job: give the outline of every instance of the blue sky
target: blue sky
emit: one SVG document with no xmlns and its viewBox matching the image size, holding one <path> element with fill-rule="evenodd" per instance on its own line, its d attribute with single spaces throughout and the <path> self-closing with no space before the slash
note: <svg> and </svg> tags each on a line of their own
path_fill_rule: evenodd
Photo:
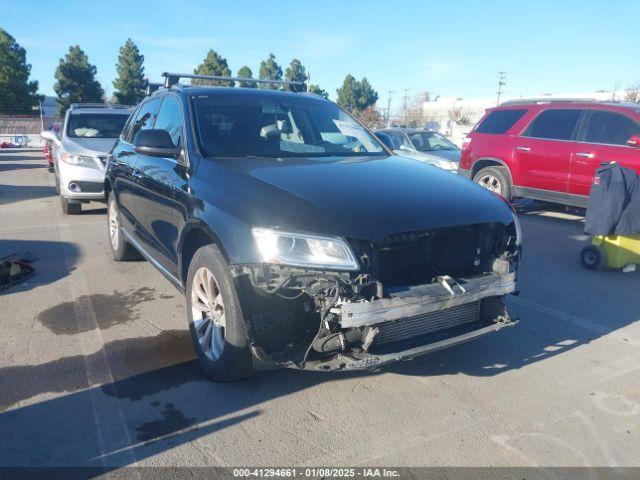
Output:
<svg viewBox="0 0 640 480">
<path fill-rule="evenodd" d="M 257 76 L 259 63 L 272 51 L 283 68 L 294 57 L 298 57 L 311 72 L 312 81 L 330 92 L 333 98 L 346 73 L 368 78 L 386 105 L 386 90 L 396 90 L 394 105 L 399 105 L 401 90 L 408 87 L 410 95 L 423 91 L 466 98 L 495 96 L 497 70 L 507 71 L 506 94 L 528 96 L 542 93 L 583 92 L 621 88 L 640 80 L 638 53 L 640 42 L 637 1 L 548 0 L 526 1 L 379 1 L 375 0 L 271 1 L 160 1 L 110 0 L 97 7 L 95 2 L 20 0 L 18 8 L 4 9 L 0 23 L 27 51 L 28 62 L 32 64 L 32 77 L 40 82 L 41 93 L 53 95 L 54 69 L 71 44 L 80 44 L 98 70 L 97 77 L 108 94 L 112 93 L 118 49 L 130 36 L 144 53 L 146 72 L 152 80 L 159 80 L 161 71 L 192 71 L 211 47 L 227 58 L 234 73 L 247 63 Z"/>
</svg>

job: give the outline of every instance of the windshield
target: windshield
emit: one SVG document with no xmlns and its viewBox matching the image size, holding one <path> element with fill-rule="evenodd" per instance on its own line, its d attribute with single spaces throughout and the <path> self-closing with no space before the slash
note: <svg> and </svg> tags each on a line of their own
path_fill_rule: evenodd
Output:
<svg viewBox="0 0 640 480">
<path fill-rule="evenodd" d="M 457 150 L 457 148 L 454 144 L 441 134 L 434 132 L 413 132 L 408 134 L 409 137 L 416 150 L 424 152 L 428 151 L 447 150 Z"/>
<path fill-rule="evenodd" d="M 68 137 L 81 138 L 117 138 L 120 134 L 130 114 L 90 114 L 84 113 L 82 114 L 74 114 L 69 117 L 69 123 L 67 133 Z"/>
<path fill-rule="evenodd" d="M 309 156 L 347 156 L 378 155 L 385 151 L 379 142 L 351 117 L 332 103 L 304 96 L 275 98 L 257 94 L 237 95 L 199 95 L 193 97 L 197 134 L 203 154 L 210 157 L 223 156 L 237 157 L 246 156 L 286 157 Z"/>
</svg>

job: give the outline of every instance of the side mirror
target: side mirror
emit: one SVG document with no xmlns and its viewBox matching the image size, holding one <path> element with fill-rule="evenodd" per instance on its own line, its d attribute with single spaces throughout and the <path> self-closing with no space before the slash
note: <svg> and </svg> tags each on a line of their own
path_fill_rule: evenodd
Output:
<svg viewBox="0 0 640 480">
<path fill-rule="evenodd" d="M 140 130 L 136 135 L 133 143 L 135 152 L 144 155 L 160 157 L 176 158 L 181 154 L 182 149 L 174 144 L 169 134 L 166 130 L 158 129 Z"/>
<path fill-rule="evenodd" d="M 628 146 L 635 147 L 640 147 L 640 135 L 634 134 L 626 142 Z"/>
<path fill-rule="evenodd" d="M 45 140 L 50 141 L 56 143 L 58 143 L 58 139 L 55 131 L 51 130 L 43 130 L 40 135 Z"/>
</svg>

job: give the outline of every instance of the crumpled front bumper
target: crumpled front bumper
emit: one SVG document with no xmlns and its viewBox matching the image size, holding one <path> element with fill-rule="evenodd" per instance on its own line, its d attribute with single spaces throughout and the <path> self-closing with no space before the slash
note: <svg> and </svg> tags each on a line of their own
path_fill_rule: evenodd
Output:
<svg viewBox="0 0 640 480">
<path fill-rule="evenodd" d="M 516 272 L 496 273 L 455 281 L 444 279 L 442 283 L 436 283 L 407 288 L 401 291 L 391 292 L 390 297 L 366 302 L 343 303 L 340 307 L 340 322 L 342 328 L 363 328 L 375 338 L 381 328 L 390 326 L 403 328 L 402 324 L 421 319 L 425 319 L 444 311 L 471 304 L 478 304 L 479 314 L 477 321 L 463 322 L 426 334 L 419 339 L 411 338 L 377 349 L 355 349 L 342 351 L 332 357 L 308 361 L 303 368 L 315 370 L 352 370 L 373 369 L 392 362 L 414 358 L 438 350 L 453 346 L 499 330 L 517 323 L 510 318 L 502 301 L 503 296 L 514 292 L 516 285 Z"/>
</svg>

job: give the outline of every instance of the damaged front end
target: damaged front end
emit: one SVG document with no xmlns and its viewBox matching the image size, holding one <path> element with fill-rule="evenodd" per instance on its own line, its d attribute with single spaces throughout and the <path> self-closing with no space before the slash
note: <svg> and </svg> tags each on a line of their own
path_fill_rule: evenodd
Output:
<svg viewBox="0 0 640 480">
<path fill-rule="evenodd" d="M 498 224 L 484 224 L 441 230 L 393 235 L 378 241 L 348 240 L 361 268 L 359 272 L 324 271 L 278 265 L 235 265 L 232 269 L 242 306 L 252 353 L 258 364 L 316 370 L 373 369 L 390 362 L 411 358 L 463 342 L 514 324 L 503 303 L 503 297 L 515 291 L 520 248 L 515 227 Z"/>
</svg>

